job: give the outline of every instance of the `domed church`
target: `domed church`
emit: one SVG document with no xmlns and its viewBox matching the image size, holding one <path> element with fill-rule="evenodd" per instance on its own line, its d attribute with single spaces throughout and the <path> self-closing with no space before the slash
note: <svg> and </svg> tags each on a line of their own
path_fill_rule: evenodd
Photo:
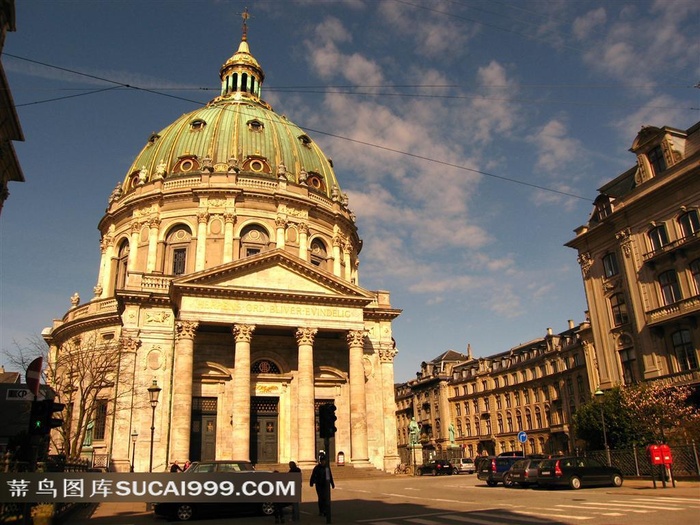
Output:
<svg viewBox="0 0 700 525">
<path fill-rule="evenodd" d="M 318 433 L 318 406 L 332 402 L 337 408 L 337 429 L 327 452 L 334 461 L 342 451 L 347 465 L 392 470 L 398 462 L 395 414 L 392 322 L 401 312 L 391 307 L 388 291 L 368 291 L 359 285 L 359 254 L 362 247 L 352 211 L 336 177 L 332 163 L 309 135 L 261 99 L 264 71 L 249 49 L 245 22 L 239 48 L 220 68 L 221 93 L 205 106 L 184 115 L 150 138 L 112 194 L 101 222 L 101 260 L 93 299 L 83 304 L 74 296 L 71 309 L 42 334 L 49 345 L 50 375 L 74 429 L 87 428 L 79 447 L 105 459 L 112 471 L 163 471 L 174 461 L 222 459 L 249 460 L 257 464 L 299 463 L 303 467 L 312 465 L 324 444 Z M 107 370 L 98 389 L 84 389 L 84 370 L 109 348 L 118 349 L 101 368 Z M 81 368 L 70 360 L 81 352 L 93 355 Z M 149 403 L 149 387 L 159 395 L 157 403 Z M 88 395 L 94 395 L 94 403 L 80 403 Z"/>
</svg>

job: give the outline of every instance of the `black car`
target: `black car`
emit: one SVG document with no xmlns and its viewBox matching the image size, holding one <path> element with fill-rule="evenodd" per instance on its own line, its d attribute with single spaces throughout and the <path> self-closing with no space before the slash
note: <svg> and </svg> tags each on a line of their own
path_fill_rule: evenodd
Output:
<svg viewBox="0 0 700 525">
<path fill-rule="evenodd" d="M 487 485 L 494 488 L 499 482 L 503 482 L 505 486 L 511 486 L 511 482 L 504 478 L 505 473 L 509 471 L 510 467 L 516 462 L 524 458 L 520 456 L 489 456 L 487 459 L 482 456 L 478 464 L 477 475 L 478 479 L 486 481 Z"/>
<path fill-rule="evenodd" d="M 567 486 L 573 489 L 578 489 L 584 486 L 609 485 L 620 487 L 623 483 L 623 477 L 619 468 L 607 466 L 593 459 L 580 457 L 562 457 L 543 460 L 538 467 L 538 485 L 543 487 L 552 486 Z"/>
<path fill-rule="evenodd" d="M 516 461 L 504 475 L 504 485 L 507 486 L 516 486 L 514 485 L 525 487 L 537 484 L 538 478 L 538 467 L 543 459 L 531 458 L 527 458 Z"/>
<path fill-rule="evenodd" d="M 445 460 L 435 460 L 420 466 L 417 469 L 418 475 L 435 475 L 433 476 L 442 475 L 451 475 L 458 472 L 456 468 L 449 461 Z"/>
<path fill-rule="evenodd" d="M 240 501 L 235 503 L 186 503 L 164 502 L 153 504 L 153 510 L 156 515 L 181 521 L 185 521 L 206 516 L 236 516 L 242 514 L 255 514 L 272 515 L 274 511 L 274 504 L 270 502 L 252 502 Z M 211 461 L 193 462 L 185 472 L 190 473 L 229 472 L 240 472 L 255 471 L 254 466 L 249 461 L 233 460 L 223 460 L 221 461 Z"/>
</svg>

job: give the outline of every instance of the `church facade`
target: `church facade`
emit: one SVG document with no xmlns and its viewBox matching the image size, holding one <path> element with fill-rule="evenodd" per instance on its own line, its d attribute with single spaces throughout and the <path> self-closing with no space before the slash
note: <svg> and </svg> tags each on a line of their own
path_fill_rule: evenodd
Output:
<svg viewBox="0 0 700 525">
<path fill-rule="evenodd" d="M 362 245 L 347 196 L 341 191 L 331 162 L 304 131 L 271 108 L 260 96 L 265 72 L 250 52 L 245 25 L 238 51 L 220 68 L 221 94 L 206 105 L 184 115 L 151 137 L 109 199 L 108 209 L 98 225 L 102 236 L 99 274 L 92 299 L 82 305 L 76 296 L 71 309 L 43 333 L 53 365 L 89 340 L 94 352 L 107 343 L 118 346 L 107 380 L 99 390 L 91 419 L 91 451 L 106 456 L 111 470 L 162 471 L 175 460 L 242 459 L 265 465 L 296 461 L 303 467 L 312 465 L 324 444 L 318 433 L 318 407 L 326 402 L 336 404 L 337 430 L 327 454 L 343 453 L 349 465 L 390 470 L 398 463 L 393 361 L 397 352 L 392 333 L 392 322 L 401 312 L 391 307 L 389 292 L 366 290 L 359 285 L 359 255 Z M 61 397 L 71 408 L 80 405 L 79 376 Z M 148 387 L 161 388 L 155 408 L 148 403 Z"/>
</svg>

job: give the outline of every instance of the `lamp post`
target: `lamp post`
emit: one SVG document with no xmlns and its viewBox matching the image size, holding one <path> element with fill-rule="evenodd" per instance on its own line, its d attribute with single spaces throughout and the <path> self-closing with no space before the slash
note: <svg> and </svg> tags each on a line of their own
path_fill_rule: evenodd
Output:
<svg viewBox="0 0 700 525">
<path fill-rule="evenodd" d="M 154 379 L 152 385 L 148 389 L 149 394 L 149 398 L 152 409 L 152 421 L 151 425 L 150 446 L 149 472 L 152 472 L 153 460 L 153 447 L 154 441 L 155 419 L 155 412 L 158 402 L 159 395 L 162 389 L 158 387 L 156 379 Z"/>
<path fill-rule="evenodd" d="M 611 457 L 610 450 L 607 438 L 606 427 L 603 406 L 604 394 L 599 385 L 594 394 L 595 398 L 599 405 L 602 424 L 605 451 L 606 451 L 607 462 L 608 466 L 611 466 Z"/>
<path fill-rule="evenodd" d="M 134 473 L 135 455 L 135 448 L 138 435 L 138 434 L 135 430 L 131 432 L 132 448 L 132 457 L 130 471 Z"/>
</svg>

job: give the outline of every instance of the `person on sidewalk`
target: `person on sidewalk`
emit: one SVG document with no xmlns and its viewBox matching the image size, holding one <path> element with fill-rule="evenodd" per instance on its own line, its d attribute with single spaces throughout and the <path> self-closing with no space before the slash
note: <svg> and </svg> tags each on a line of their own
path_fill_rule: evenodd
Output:
<svg viewBox="0 0 700 525">
<path fill-rule="evenodd" d="M 325 455 L 319 457 L 319 462 L 312 471 L 310 482 L 310 486 L 314 487 L 315 486 L 318 498 L 319 515 L 325 516 L 328 511 L 328 507 L 330 500 L 330 489 L 335 487 L 331 471 L 327 463 L 327 459 Z"/>
<path fill-rule="evenodd" d="M 300 517 L 299 506 L 299 502 L 294 502 L 292 505 L 292 521 L 295 522 L 299 521 Z M 301 473 L 301 470 L 294 461 L 289 461 L 289 473 Z"/>
</svg>

